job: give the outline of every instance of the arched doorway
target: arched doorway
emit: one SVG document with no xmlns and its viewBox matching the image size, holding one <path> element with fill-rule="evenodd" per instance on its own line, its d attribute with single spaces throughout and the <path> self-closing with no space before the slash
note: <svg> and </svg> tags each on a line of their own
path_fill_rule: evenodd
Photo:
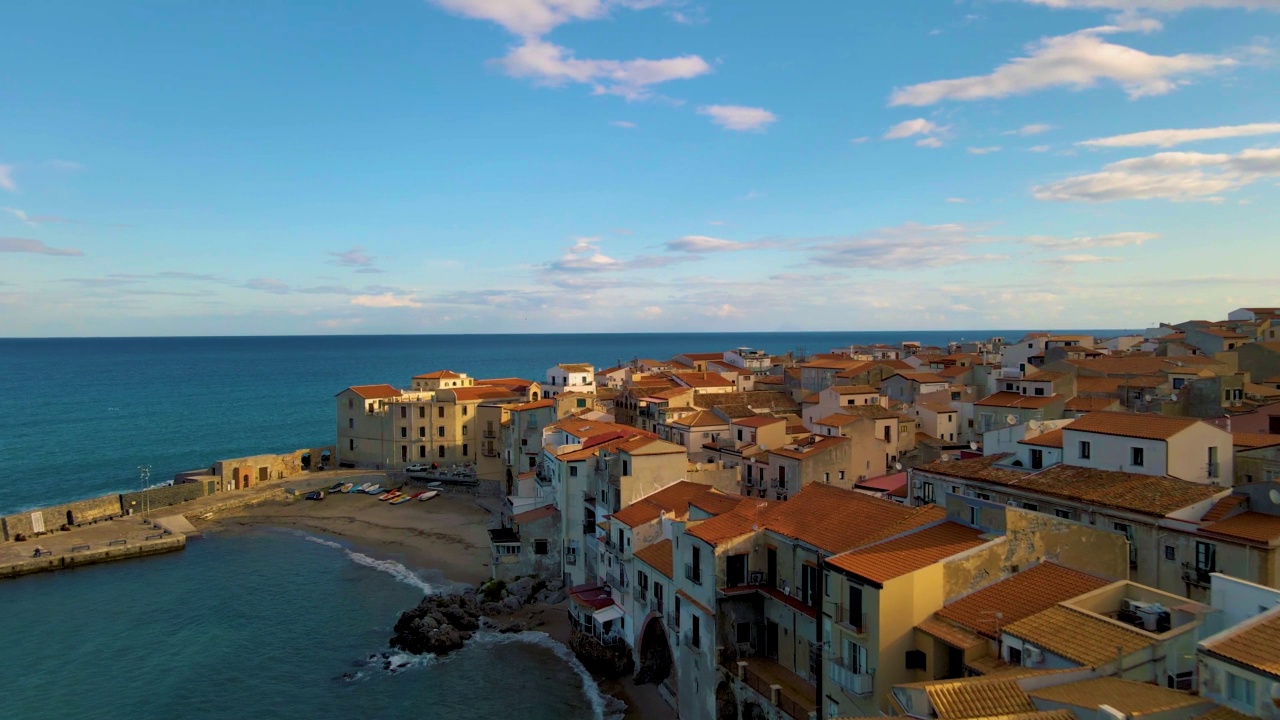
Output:
<svg viewBox="0 0 1280 720">
<path fill-rule="evenodd" d="M 634 679 L 638 683 L 661 683 L 671 676 L 673 660 L 666 629 L 658 615 L 648 619 L 641 637 L 639 652 L 639 667 Z"/>
<path fill-rule="evenodd" d="M 738 703 L 732 689 L 728 683 L 722 681 L 717 686 L 715 695 L 716 703 L 716 716 L 717 720 L 738 720 Z"/>
</svg>

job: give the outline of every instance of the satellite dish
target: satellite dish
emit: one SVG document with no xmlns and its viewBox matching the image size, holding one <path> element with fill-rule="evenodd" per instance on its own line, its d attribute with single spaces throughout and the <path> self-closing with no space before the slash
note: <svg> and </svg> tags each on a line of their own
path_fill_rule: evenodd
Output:
<svg viewBox="0 0 1280 720">
<path fill-rule="evenodd" d="M 976 451 L 978 448 L 978 443 L 975 441 L 969 441 L 969 446 L 972 451 Z"/>
<path fill-rule="evenodd" d="M 1270 500 L 1273 504 L 1280 505 L 1280 490 L 1274 488 L 1269 491 L 1268 496 Z"/>
<path fill-rule="evenodd" d="M 1171 401 L 1173 402 L 1177 402 L 1178 400 L 1178 395 L 1175 393 L 1171 395 Z"/>
<path fill-rule="evenodd" d="M 894 466 L 896 470 L 901 471 L 903 468 L 902 464 L 899 462 L 894 464 Z"/>
<path fill-rule="evenodd" d="M 1012 426 L 1016 425 L 1018 420 L 1017 416 L 1013 414 L 1009 414 L 1006 418 L 1006 421 L 1008 425 Z"/>
<path fill-rule="evenodd" d="M 1152 401 L 1153 397 L 1152 395 L 1148 393 L 1143 396 L 1144 397 L 1144 401 L 1148 403 Z"/>
</svg>

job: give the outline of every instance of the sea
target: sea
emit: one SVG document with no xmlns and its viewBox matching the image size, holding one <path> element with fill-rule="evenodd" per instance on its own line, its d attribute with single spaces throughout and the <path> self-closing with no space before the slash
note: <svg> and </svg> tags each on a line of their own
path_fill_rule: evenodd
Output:
<svg viewBox="0 0 1280 720">
<path fill-rule="evenodd" d="M 386 644 L 397 616 L 427 594 L 449 590 L 451 583 L 432 568 L 407 567 L 399 557 L 372 557 L 334 539 L 280 528 L 220 532 L 192 541 L 182 553 L 0 582 L 0 719 L 135 720 L 150 718 L 521 718 L 528 720 L 605 720 L 619 711 L 563 647 L 536 631 L 515 636 L 480 635 L 463 650 L 442 659 L 395 656 Z M 349 385 L 383 383 L 404 387 L 415 374 L 446 368 L 478 378 L 519 376 L 539 380 L 557 362 L 589 362 L 601 368 L 639 357 L 658 358 L 748 346 L 776 354 L 915 340 L 930 346 L 997 335 L 1017 339 L 1024 330 L 1001 331 L 536 335 L 482 335 L 0 339 L 0 515 L 167 482 L 178 471 L 210 466 L 217 459 L 332 444 L 335 436 L 335 395 Z M 1105 337 L 1123 331 L 1071 330 Z"/>
</svg>

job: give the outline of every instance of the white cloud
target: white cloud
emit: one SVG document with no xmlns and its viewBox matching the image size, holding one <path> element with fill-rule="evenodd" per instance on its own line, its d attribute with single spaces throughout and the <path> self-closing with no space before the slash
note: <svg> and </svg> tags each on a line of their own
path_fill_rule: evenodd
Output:
<svg viewBox="0 0 1280 720">
<path fill-rule="evenodd" d="M 421 308 L 425 306 L 412 295 L 400 295 L 390 292 L 377 295 L 362 295 L 352 298 L 350 302 L 352 305 L 373 308 Z"/>
<path fill-rule="evenodd" d="M 633 122 L 627 121 L 618 121 L 611 121 L 609 124 L 615 127 L 626 129 L 633 129 L 638 126 Z"/>
<path fill-rule="evenodd" d="M 727 318 L 737 316 L 741 314 L 741 310 L 731 304 L 725 303 L 712 307 L 708 309 L 707 314 L 717 318 Z"/>
<path fill-rule="evenodd" d="M 1142 10 L 1175 12 L 1187 9 L 1198 8 L 1224 9 L 1231 8 L 1280 10 L 1280 3 L 1275 0 L 1022 0 L 1028 3 L 1063 9 L 1099 9 L 1123 11 L 1135 11 Z"/>
<path fill-rule="evenodd" d="M 1076 254 L 1074 255 L 1066 255 L 1048 259 L 1044 262 L 1059 264 L 1085 264 L 1111 262 L 1117 262 L 1122 261 L 1122 258 L 1105 256 L 1101 256 L 1090 254 Z"/>
<path fill-rule="evenodd" d="M 596 272 L 616 270 L 623 268 L 623 262 L 606 255 L 601 252 L 598 245 L 599 238 L 578 238 L 574 244 L 557 260 L 551 263 L 550 267 L 555 270 L 577 272 Z"/>
<path fill-rule="evenodd" d="M 949 197 L 945 199 L 947 203 L 958 204 L 963 204 L 967 202 L 966 198 L 958 197 Z"/>
<path fill-rule="evenodd" d="M 82 256 L 83 252 L 77 249 L 67 248 L 56 248 L 48 246 L 39 240 L 20 238 L 0 237 L 0 253 L 26 253 L 59 256 Z"/>
<path fill-rule="evenodd" d="M 1242 125 L 1192 129 L 1172 129 L 1152 130 L 1081 141 L 1077 145 L 1092 147 L 1131 147 L 1152 146 L 1164 148 L 1199 141 L 1276 134 L 1280 134 L 1280 123 L 1256 123 Z"/>
<path fill-rule="evenodd" d="M 851 144 L 862 144 L 867 142 L 870 140 L 869 136 L 860 136 L 850 140 Z"/>
<path fill-rule="evenodd" d="M 337 263 L 342 265 L 365 268 L 372 266 L 374 261 L 374 257 L 370 256 L 361 247 L 357 247 L 344 252 L 333 252 L 328 253 L 335 258 Z"/>
<path fill-rule="evenodd" d="M 935 123 L 923 118 L 918 118 L 901 122 L 893 126 L 883 135 L 883 139 L 901 139 L 911 137 L 917 135 L 929 135 L 941 129 Z"/>
<path fill-rule="evenodd" d="M 1265 178 L 1280 176 L 1280 148 L 1246 150 L 1235 155 L 1171 152 L 1120 161 L 1106 165 L 1102 172 L 1077 176 L 1034 188 L 1033 195 L 1040 200 L 1101 202 L 1138 199 L 1164 199 L 1174 201 L 1203 200 L 1220 200 L 1220 194 L 1246 186 Z"/>
<path fill-rule="evenodd" d="M 1113 248 L 1142 245 L 1147 242 L 1159 238 L 1158 234 L 1146 232 L 1122 232 L 1096 236 L 1087 236 L 1067 238 L 1048 236 L 1031 236 L 1026 239 L 1028 243 L 1054 250 L 1076 250 L 1098 248 Z"/>
<path fill-rule="evenodd" d="M 1001 151 L 1001 146 L 989 146 L 987 147 L 972 147 L 968 148 L 968 153 L 976 155 L 985 155 Z"/>
<path fill-rule="evenodd" d="M 711 66 L 696 54 L 663 59 L 604 60 L 576 59 L 571 50 L 542 40 L 529 38 L 496 62 L 511 77 L 528 78 L 545 85 L 558 86 L 571 82 L 590 85 L 594 93 L 617 95 L 632 100 L 647 98 L 652 94 L 650 86 L 674 80 L 693 78 L 711 72 Z"/>
<path fill-rule="evenodd" d="M 244 287 L 251 289 L 277 294 L 284 294 L 291 291 L 290 286 L 283 281 L 272 278 L 252 278 L 245 283 Z"/>
<path fill-rule="evenodd" d="M 943 145 L 942 141 L 938 138 L 934 137 L 928 137 L 916 141 L 916 145 L 920 147 L 925 147 L 935 149 L 942 147 Z"/>
<path fill-rule="evenodd" d="M 712 122 L 727 129 L 739 131 L 762 131 L 769 125 L 777 120 L 777 115 L 765 109 L 753 107 L 733 105 L 707 105 L 697 108 L 698 114 L 710 117 Z"/>
<path fill-rule="evenodd" d="M 1015 135 L 1025 137 L 1044 133 L 1054 129 L 1054 125 L 1042 124 L 1028 124 L 1016 130 L 1009 131 L 1003 134 L 1010 135 Z"/>
<path fill-rule="evenodd" d="M 0 164 L 0 188 L 13 192 L 17 192 L 17 185 L 13 178 L 14 167 L 11 165 L 4 165 Z"/>
<path fill-rule="evenodd" d="M 666 250 L 695 254 L 738 251 L 768 247 L 772 243 L 762 242 L 743 242 L 698 235 L 689 235 L 663 244 Z"/>
<path fill-rule="evenodd" d="M 967 101 L 1007 97 L 1062 86 L 1079 90 L 1095 86 L 1102 81 L 1111 81 L 1122 87 L 1131 98 L 1168 93 L 1184 83 L 1185 77 L 1239 64 L 1235 59 L 1214 55 L 1182 54 L 1171 56 L 1154 55 L 1132 48 L 1107 42 L 1098 35 L 1124 30 L 1116 25 L 1085 30 L 1062 36 L 1044 38 L 1028 45 L 1026 56 L 1016 58 L 996 68 L 991 74 L 922 83 L 893 91 L 890 101 L 891 106 L 927 106 L 946 100 Z"/>
<path fill-rule="evenodd" d="M 653 319 L 660 318 L 664 313 L 663 309 L 659 306 L 647 306 L 640 311 L 640 315 L 645 318 Z"/>
<path fill-rule="evenodd" d="M 595 19 L 604 16 L 608 9 L 606 3 L 599 0 L 428 0 L 433 4 L 453 13 L 467 17 L 495 22 L 514 34 L 525 36 L 540 36 L 560 25 L 575 20 Z"/>
<path fill-rule="evenodd" d="M 1042 153 L 1047 152 L 1053 148 L 1049 145 L 1036 145 L 1026 149 L 1030 152 L 1038 153 Z"/>
<path fill-rule="evenodd" d="M 1000 238 L 983 237 L 970 228 L 960 224 L 925 225 L 916 223 L 908 223 L 900 226 L 881 229 L 848 237 L 819 241 L 813 248 L 812 261 L 825 267 L 839 267 L 894 270 L 942 267 L 972 261 L 1001 259 L 998 255 L 972 253 L 971 248 L 976 245 L 993 242 Z"/>
</svg>

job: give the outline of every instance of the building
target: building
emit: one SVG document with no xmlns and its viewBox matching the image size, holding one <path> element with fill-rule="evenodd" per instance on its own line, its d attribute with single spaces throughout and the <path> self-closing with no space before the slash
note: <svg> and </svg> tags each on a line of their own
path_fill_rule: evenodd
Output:
<svg viewBox="0 0 1280 720">
<path fill-rule="evenodd" d="M 554 397 L 564 392 L 579 392 L 589 394 L 594 394 L 596 387 L 595 368 L 588 364 L 562 363 L 549 368 L 546 372 L 546 380 L 543 384 L 546 397 Z"/>
<path fill-rule="evenodd" d="M 1231 433 L 1206 422 L 1192 418 L 1113 412 L 1094 412 L 1084 416 L 1063 427 L 1063 455 L 1065 463 L 1075 466 L 1172 477 L 1197 482 L 1231 485 L 1233 477 L 1234 449 Z"/>
</svg>

